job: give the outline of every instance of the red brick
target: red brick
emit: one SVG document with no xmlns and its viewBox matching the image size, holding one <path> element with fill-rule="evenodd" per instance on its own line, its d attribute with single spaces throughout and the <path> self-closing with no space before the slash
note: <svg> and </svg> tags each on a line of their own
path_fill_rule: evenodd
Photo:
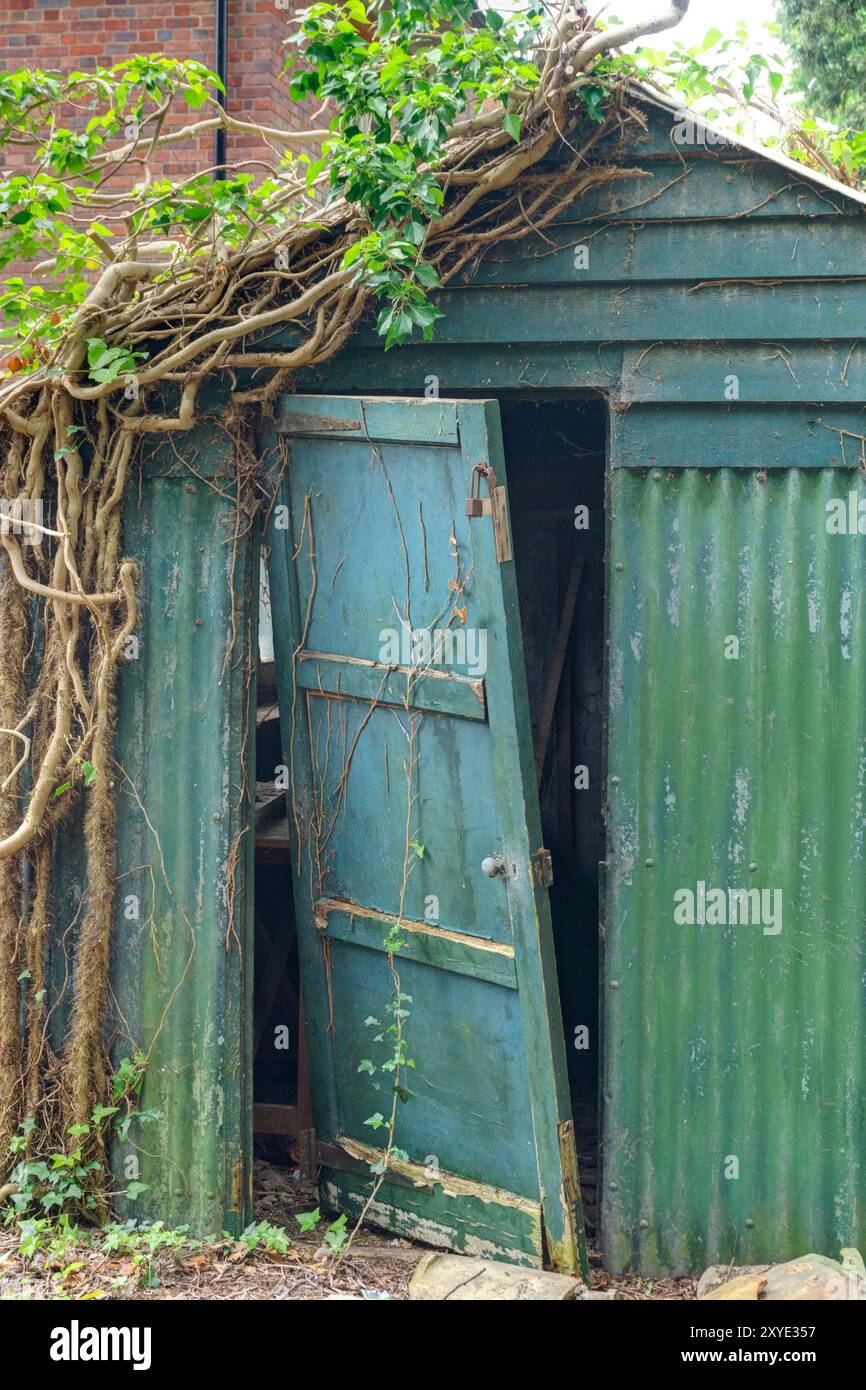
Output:
<svg viewBox="0 0 866 1390">
<path fill-rule="evenodd" d="M 165 52 L 168 56 L 193 58 L 212 68 L 215 62 L 213 1 L 205 0 L 141 0 L 137 3 L 108 3 L 104 0 L 60 0 L 50 9 L 39 9 L 29 0 L 0 0 L 6 15 L 16 17 L 0 34 L 0 72 L 25 64 L 64 70 L 114 65 L 135 52 Z M 282 44 L 291 15 L 275 8 L 274 0 L 228 0 L 228 108 L 252 123 L 298 130 L 309 124 L 314 104 L 302 106 L 290 102 L 286 80 L 277 78 L 285 59 Z M 212 164 L 212 139 L 205 137 L 193 144 L 165 152 L 161 170 L 183 177 Z M 227 156 L 251 159 L 272 154 L 254 134 L 227 133 Z M 9 166 L 14 156 L 6 149 L 0 162 Z M 309 0 L 297 0 L 299 8 Z M 15 163 L 23 162 L 15 151 Z"/>
</svg>

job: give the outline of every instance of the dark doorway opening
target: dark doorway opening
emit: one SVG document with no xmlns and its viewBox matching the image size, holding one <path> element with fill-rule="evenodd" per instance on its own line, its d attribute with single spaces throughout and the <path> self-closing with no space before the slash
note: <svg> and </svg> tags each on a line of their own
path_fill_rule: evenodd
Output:
<svg viewBox="0 0 866 1390">
<path fill-rule="evenodd" d="M 544 844 L 552 853 L 554 878 L 550 899 L 585 1218 L 590 1239 L 596 1235 L 598 1178 L 600 867 L 605 857 L 605 830 L 602 812 L 604 741 L 605 604 L 605 477 L 607 406 L 600 398 L 575 398 L 550 402 L 526 399 L 501 402 L 501 410 L 517 575 L 538 776 Z"/>
<path fill-rule="evenodd" d="M 257 1157 L 294 1168 L 300 1163 L 300 1139 L 312 1126 L 293 899 L 291 846 L 274 663 L 259 663 L 256 735 L 256 798 L 253 1052 L 254 1127 Z"/>
</svg>

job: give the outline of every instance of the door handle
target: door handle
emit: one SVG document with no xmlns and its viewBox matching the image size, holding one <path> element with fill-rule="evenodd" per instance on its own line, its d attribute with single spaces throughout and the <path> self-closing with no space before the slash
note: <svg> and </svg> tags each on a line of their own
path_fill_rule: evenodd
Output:
<svg viewBox="0 0 866 1390">
<path fill-rule="evenodd" d="M 505 861 L 503 855 L 487 856 L 482 860 L 481 867 L 482 872 L 486 877 L 491 878 L 505 874 Z"/>
</svg>

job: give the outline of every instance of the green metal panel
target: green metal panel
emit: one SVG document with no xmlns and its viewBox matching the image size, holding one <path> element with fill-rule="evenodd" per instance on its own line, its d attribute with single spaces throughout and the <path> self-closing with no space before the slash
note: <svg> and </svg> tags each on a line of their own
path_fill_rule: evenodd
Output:
<svg viewBox="0 0 866 1390">
<path fill-rule="evenodd" d="M 409 1157 L 382 1185 L 370 1214 L 381 1223 L 431 1242 L 533 1264 L 542 1261 L 542 1214 L 549 1257 L 561 1268 L 586 1267 L 547 891 L 534 866 L 541 836 L 513 559 L 496 555 L 492 516 L 465 516 L 474 465 L 488 463 L 505 486 L 498 408 L 493 403 L 298 397 L 283 400 L 278 421 L 288 448 L 280 504 L 272 516 L 270 574 L 280 701 L 298 835 L 296 905 L 317 1137 L 332 1150 L 322 1178 L 324 1200 L 356 1212 L 370 1193 L 375 1177 L 357 1164 L 382 1135 L 364 1123 L 372 1113 L 390 1111 L 389 1074 L 368 1075 L 361 1063 L 390 1055 L 365 1020 L 385 1019 L 393 991 L 385 939 L 396 916 L 408 946 L 394 956 L 402 991 L 411 997 L 406 1039 L 417 1066 L 402 1078 L 413 1096 L 399 1108 L 395 1142 Z M 408 614 L 413 632 L 464 632 L 485 656 L 418 657 L 423 680 L 410 679 L 411 653 L 382 652 L 387 630 L 399 633 Z M 504 858 L 504 876 L 484 877 L 481 861 L 498 853 Z M 397 678 L 410 698 L 398 704 Z"/>
<path fill-rule="evenodd" d="M 866 1140 L 864 787 L 866 783 L 866 552 L 862 536 L 827 534 L 827 501 L 866 495 L 856 472 L 615 470 L 611 483 L 607 921 L 606 925 L 602 1233 L 607 1264 L 650 1272 L 694 1271 L 716 1260 L 740 1264 L 785 1259 L 811 1249 L 832 1255 L 866 1240 Z M 709 922 L 678 922 L 688 915 L 690 889 L 697 919 L 702 890 L 759 889 L 775 892 L 758 924 L 731 924 L 730 904 L 715 896 Z"/>
<path fill-rule="evenodd" d="M 184 1225 L 201 1234 L 242 1228 L 251 1216 L 251 1093 L 247 1057 L 252 973 L 242 970 L 249 944 L 252 868 L 244 745 L 250 690 L 245 674 L 255 642 L 251 565 L 254 537 L 234 539 L 230 440 L 208 423 L 184 438 L 182 455 L 194 461 L 197 477 L 184 465 L 177 444 L 153 452 L 130 495 L 124 518 L 124 551 L 140 565 L 138 644 L 120 675 L 117 741 L 118 880 L 111 977 L 113 1002 L 109 1025 L 117 1058 L 139 1047 L 149 1056 L 142 1101 L 162 1115 L 160 1123 L 132 1127 L 128 1142 L 114 1151 L 114 1166 L 121 1180 L 132 1176 L 131 1159 L 150 1188 L 127 1214 Z M 66 932 L 77 917 L 82 887 L 73 834 L 62 854 L 56 916 L 53 977 L 64 964 Z"/>
</svg>

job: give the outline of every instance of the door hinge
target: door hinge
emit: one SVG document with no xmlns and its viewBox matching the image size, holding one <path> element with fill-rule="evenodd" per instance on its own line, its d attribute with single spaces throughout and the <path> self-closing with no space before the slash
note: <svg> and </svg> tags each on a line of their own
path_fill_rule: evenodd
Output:
<svg viewBox="0 0 866 1390">
<path fill-rule="evenodd" d="M 298 1156 L 298 1167 L 303 1178 L 308 1181 L 313 1182 L 317 1181 L 319 1161 L 315 1129 L 301 1130 L 298 1136 L 297 1150 Z"/>
<path fill-rule="evenodd" d="M 581 1201 L 581 1196 L 573 1120 L 558 1123 L 558 1131 L 561 1169 L 565 1199 L 570 1208 L 576 1208 Z"/>
<path fill-rule="evenodd" d="M 466 504 L 466 515 L 470 518 L 490 516 L 493 522 L 495 551 L 497 562 L 501 563 L 512 560 L 512 549 L 506 491 L 505 487 L 497 484 L 494 471 L 485 464 L 478 464 L 473 468 L 470 480 L 470 494 Z M 489 496 L 484 499 L 480 494 L 481 481 L 483 477 L 488 486 Z"/>
<path fill-rule="evenodd" d="M 550 888 L 554 881 L 551 851 L 543 847 L 532 855 L 532 873 L 537 883 L 543 888 Z"/>
</svg>

